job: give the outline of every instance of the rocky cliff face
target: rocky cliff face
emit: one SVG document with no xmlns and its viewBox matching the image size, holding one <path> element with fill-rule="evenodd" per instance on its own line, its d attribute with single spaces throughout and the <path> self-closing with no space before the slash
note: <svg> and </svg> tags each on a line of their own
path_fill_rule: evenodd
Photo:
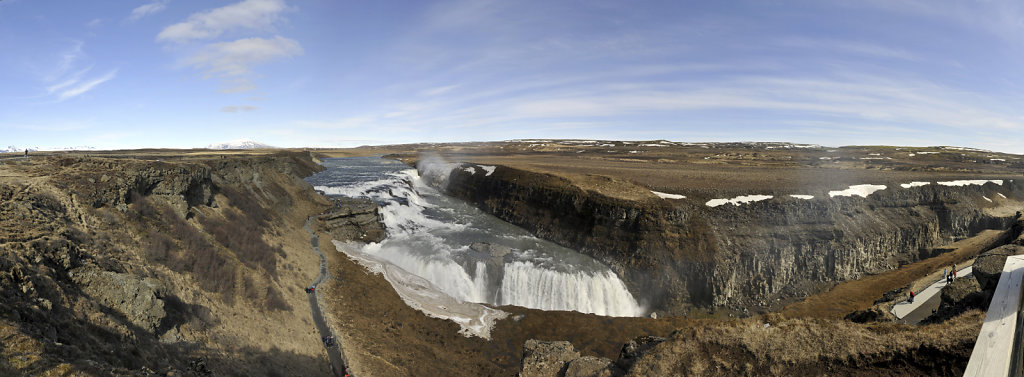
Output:
<svg viewBox="0 0 1024 377">
<path fill-rule="evenodd" d="M 285 154 L 203 159 L 177 159 L 167 162 L 129 159 L 57 157 L 28 159 L 17 163 L 0 163 L 0 335 L 0 375 L 284 375 L 323 375 L 329 373 L 318 339 L 306 322 L 309 314 L 301 288 L 316 275 L 319 266 L 302 226 L 306 217 L 330 206 L 300 179 L 318 168 L 307 154 Z M 310 332 L 307 343 L 294 335 Z"/>
<path fill-rule="evenodd" d="M 1013 220 L 1013 210 L 993 211 L 983 197 L 1007 196 L 1007 204 L 1023 197 L 1022 188 L 1011 181 L 1001 186 L 993 184 L 953 187 L 930 185 L 906 189 L 894 184 L 867 197 L 841 197 L 807 200 L 785 197 L 739 205 L 707 206 L 702 202 L 660 200 L 633 201 L 619 199 L 584 190 L 559 177 L 500 166 L 488 175 L 473 169 L 452 168 L 446 180 L 446 191 L 504 220 L 523 227 L 537 235 L 592 256 L 613 267 L 628 283 L 631 291 L 655 310 L 679 311 L 691 307 L 729 307 L 737 309 L 765 309 L 791 298 L 802 297 L 826 284 L 886 270 L 932 255 L 932 248 L 983 230 L 1009 227 Z"/>
</svg>

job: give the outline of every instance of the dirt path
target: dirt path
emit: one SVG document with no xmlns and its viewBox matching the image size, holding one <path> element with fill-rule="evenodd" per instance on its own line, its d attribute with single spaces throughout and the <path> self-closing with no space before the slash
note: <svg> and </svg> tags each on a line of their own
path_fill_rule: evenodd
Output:
<svg viewBox="0 0 1024 377">
<path fill-rule="evenodd" d="M 951 264 L 960 264 L 999 244 L 1008 231 L 986 230 L 973 237 L 956 242 L 946 247 L 954 249 L 953 251 L 879 274 L 839 284 L 829 291 L 811 296 L 803 301 L 789 305 L 782 310 L 782 314 L 790 318 L 805 317 L 839 319 L 852 312 L 871 307 L 876 299 L 891 290 L 903 287 L 938 271 Z"/>
<path fill-rule="evenodd" d="M 319 244 L 319 237 L 311 230 L 309 223 L 315 218 L 309 218 L 304 227 L 310 235 L 311 248 L 319 255 L 320 261 L 320 273 L 311 285 L 316 287 L 322 282 L 331 278 L 328 266 L 328 262 L 325 256 L 320 249 Z M 337 376 L 350 376 L 344 354 L 339 343 L 336 341 L 330 346 L 325 347 L 332 367 L 332 372 Z M 315 324 L 322 339 L 327 336 L 335 337 L 324 319 L 318 302 L 319 296 L 319 291 L 315 290 L 308 295 L 311 309 L 311 313 Z"/>
</svg>

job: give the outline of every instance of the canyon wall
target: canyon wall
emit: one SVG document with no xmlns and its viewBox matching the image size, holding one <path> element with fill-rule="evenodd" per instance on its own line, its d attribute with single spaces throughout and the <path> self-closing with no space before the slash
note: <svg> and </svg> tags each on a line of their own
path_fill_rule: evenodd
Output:
<svg viewBox="0 0 1024 377">
<path fill-rule="evenodd" d="M 538 236 L 582 252 L 604 262 L 626 280 L 630 290 L 652 310 L 676 312 L 696 307 L 764 310 L 812 293 L 830 284 L 888 270 L 933 255 L 933 248 L 987 229 L 1005 229 L 1011 224 L 1024 193 L 1016 183 L 957 186 L 928 185 L 903 189 L 896 184 L 868 196 L 803 199 L 784 197 L 738 205 L 707 206 L 702 201 L 650 199 L 638 201 L 620 199 L 581 189 L 561 177 L 499 166 L 490 173 L 469 164 L 450 170 L 445 187 L 446 192 L 508 222 L 524 227 Z M 1000 198 L 1001 208 L 983 198 Z"/>
</svg>

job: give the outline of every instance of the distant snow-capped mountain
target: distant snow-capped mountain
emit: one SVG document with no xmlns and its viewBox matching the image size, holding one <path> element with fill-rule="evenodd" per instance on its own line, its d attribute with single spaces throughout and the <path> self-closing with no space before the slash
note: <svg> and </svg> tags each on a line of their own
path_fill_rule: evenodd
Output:
<svg viewBox="0 0 1024 377">
<path fill-rule="evenodd" d="M 29 151 L 38 151 L 39 149 L 38 147 L 32 148 L 22 148 L 14 146 L 8 146 L 5 148 L 0 148 L 0 153 L 8 153 L 23 152 L 27 149 Z"/>
<path fill-rule="evenodd" d="M 48 147 L 44 148 L 36 147 L 19 147 L 11 145 L 4 148 L 0 147 L 0 153 L 12 153 L 23 152 L 27 149 L 29 152 L 44 151 L 75 151 L 92 150 L 96 150 L 96 147 L 86 146 L 55 147 Z"/>
<path fill-rule="evenodd" d="M 218 144 L 211 144 L 206 147 L 208 149 L 224 150 L 233 149 L 269 149 L 275 147 L 265 144 L 249 139 L 240 139 Z"/>
</svg>

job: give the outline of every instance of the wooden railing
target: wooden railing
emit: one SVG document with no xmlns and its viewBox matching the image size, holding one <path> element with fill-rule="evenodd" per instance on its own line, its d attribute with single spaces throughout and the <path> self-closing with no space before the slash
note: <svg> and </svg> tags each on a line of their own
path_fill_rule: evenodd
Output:
<svg viewBox="0 0 1024 377">
<path fill-rule="evenodd" d="M 1022 292 L 1022 281 L 1024 281 L 1024 256 L 1009 256 L 1006 260 L 982 327 L 965 372 L 964 376 L 1021 376 L 1021 322 L 1024 318 L 1021 314 Z"/>
</svg>

